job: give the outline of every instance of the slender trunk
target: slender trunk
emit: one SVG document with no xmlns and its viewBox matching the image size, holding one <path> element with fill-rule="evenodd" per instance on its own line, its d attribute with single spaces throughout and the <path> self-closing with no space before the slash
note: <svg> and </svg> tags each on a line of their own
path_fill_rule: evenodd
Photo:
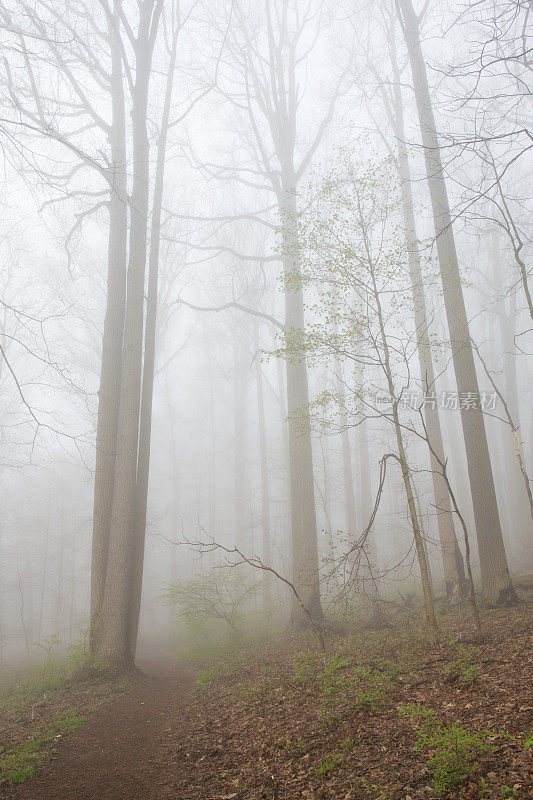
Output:
<svg viewBox="0 0 533 800">
<path fill-rule="evenodd" d="M 135 642 L 127 641 L 132 629 L 130 608 L 136 562 L 136 502 L 139 420 L 143 339 L 144 303 L 144 288 L 146 261 L 149 188 L 149 145 L 147 131 L 147 99 L 151 66 L 150 31 L 154 1 L 142 7 L 136 54 L 136 76 L 133 94 L 133 181 L 130 205 L 131 211 L 129 254 L 121 387 L 112 510 L 108 554 L 108 563 L 102 608 L 102 628 L 97 655 L 104 663 L 114 666 L 132 665 Z"/>
<path fill-rule="evenodd" d="M 141 602 L 148 496 L 151 442 L 153 391 L 156 354 L 156 338 L 158 303 L 159 262 L 161 233 L 161 223 L 167 141 L 177 49 L 177 40 L 178 30 L 175 31 L 168 69 L 164 102 L 157 153 L 157 158 L 152 209 L 152 217 L 149 260 L 146 320 L 144 339 L 144 357 L 139 429 L 139 446 L 137 470 L 136 510 L 135 521 L 135 539 L 133 544 L 128 627 L 128 644 L 131 658 L 134 658 L 137 641 Z"/>
<path fill-rule="evenodd" d="M 284 361 L 281 357 L 276 359 L 278 386 L 278 398 L 281 411 L 280 419 L 281 423 L 281 436 L 283 451 L 283 459 L 284 463 L 288 457 L 289 448 L 288 435 L 287 405 L 286 390 L 286 369 L 284 369 Z"/>
<path fill-rule="evenodd" d="M 41 583 L 38 629 L 37 639 L 39 643 L 42 638 L 42 634 L 43 614 L 45 594 L 47 574 L 50 527 L 51 503 L 51 495 L 52 489 L 50 485 L 49 491 L 45 541 L 45 549 L 43 561 L 43 567 Z"/>
<path fill-rule="evenodd" d="M 177 449 L 175 429 L 175 423 L 171 399 L 170 388 L 168 378 L 168 371 L 165 369 L 165 391 L 168 409 L 169 430 L 170 436 L 169 442 L 171 457 L 171 470 L 172 492 L 173 503 L 172 506 L 172 514 L 171 537 L 172 537 L 170 562 L 169 567 L 169 580 L 170 586 L 175 586 L 178 579 L 178 562 L 177 555 L 178 551 L 179 529 L 180 495 L 180 475 L 179 462 L 177 456 Z M 169 631 L 172 631 L 175 618 L 173 605 L 169 605 L 168 625 Z"/>
<path fill-rule="evenodd" d="M 397 69 L 394 39 L 391 43 L 391 57 L 396 78 L 392 91 L 392 104 L 386 106 L 389 111 L 389 119 L 395 135 L 397 148 L 396 163 L 401 189 L 403 221 L 405 230 L 417 342 L 417 348 L 422 386 L 426 396 L 435 394 L 435 377 L 429 337 L 429 325 L 414 211 L 411 174 L 406 143 L 403 101 L 399 73 Z M 438 530 L 444 572 L 446 597 L 450 598 L 459 587 L 460 577 L 464 572 L 459 563 L 462 558 L 455 535 L 450 497 L 433 450 L 429 448 L 431 470 Z M 424 408 L 425 423 L 434 449 L 440 456 L 444 457 L 443 439 L 437 403 L 427 402 Z"/>
<path fill-rule="evenodd" d="M 291 355 L 286 358 L 288 422 L 290 502 L 293 582 L 305 608 L 316 619 L 322 618 L 318 568 L 318 548 L 311 438 L 309 422 L 309 412 L 308 379 L 305 352 Z M 296 204 L 295 191 L 291 182 L 287 182 L 281 209 L 283 242 L 283 266 L 285 281 L 285 328 L 289 336 L 301 337 L 304 330 L 304 306 L 302 289 L 298 285 L 299 273 L 298 246 L 296 226 Z M 291 623 L 297 627 L 309 625 L 309 617 L 293 597 Z"/>
<path fill-rule="evenodd" d="M 63 639 L 62 635 L 63 623 L 64 597 L 64 536 L 65 536 L 63 515 L 62 513 L 58 565 L 58 575 L 56 599 L 55 620 L 55 633 L 59 641 Z"/>
<path fill-rule="evenodd" d="M 262 536 L 262 555 L 263 563 L 267 566 L 272 566 L 270 512 L 270 500 L 268 466 L 267 437 L 262 366 L 260 349 L 258 320 L 255 316 L 253 321 L 254 329 L 254 344 L 256 363 L 256 385 L 258 409 L 259 441 L 260 470 L 261 480 L 261 514 Z M 270 574 L 266 573 L 263 584 L 263 608 L 268 609 L 272 601 L 272 582 Z"/>
<path fill-rule="evenodd" d="M 247 539 L 248 530 L 245 520 L 245 502 L 247 481 L 246 464 L 246 431 L 247 421 L 246 417 L 247 369 L 245 362 L 246 357 L 245 340 L 241 331 L 241 336 L 234 341 L 234 402 L 233 406 L 234 416 L 234 521 L 235 528 L 234 533 L 234 542 L 239 549 L 245 552 L 250 548 Z"/>
<path fill-rule="evenodd" d="M 419 524 L 426 557 L 429 581 L 433 597 L 434 595 L 434 580 L 433 578 L 431 561 L 428 548 L 428 539 L 424 527 L 422 507 L 421 506 L 419 493 L 415 483 L 413 483 L 412 487 L 415 500 Z"/>
<path fill-rule="evenodd" d="M 321 491 L 319 482 L 315 479 L 315 483 L 321 500 L 326 527 L 325 531 L 327 539 L 328 556 L 332 565 L 334 564 L 335 554 L 335 542 L 333 534 L 333 522 L 330 512 L 330 492 L 331 484 L 329 467 L 331 459 L 328 439 L 327 435 L 320 437 L 320 447 L 322 459 L 323 487 Z M 337 596 L 342 589 L 339 576 L 336 569 L 330 571 L 330 580 L 334 592 Z"/>
<path fill-rule="evenodd" d="M 415 324 L 417 336 L 417 349 L 423 390 L 425 395 L 434 395 L 436 388 L 434 371 L 429 338 L 429 328 L 419 250 L 417 240 L 410 172 L 407 150 L 404 144 L 405 138 L 401 95 L 395 102 L 395 116 L 397 123 L 397 161 L 401 187 L 403 216 L 407 243 L 409 268 L 413 300 Z M 444 572 L 446 597 L 450 598 L 459 587 L 459 573 L 456 558 L 457 546 L 450 497 L 436 458 L 430 450 L 430 461 L 438 531 Z M 427 402 L 424 408 L 425 423 L 434 448 L 439 455 L 444 457 L 444 447 L 437 403 Z"/>
<path fill-rule="evenodd" d="M 368 524 L 372 511 L 372 478 L 368 442 L 367 421 L 363 420 L 358 427 L 358 440 L 360 479 L 359 483 L 361 496 L 360 507 L 364 527 Z M 374 616 L 381 616 L 381 609 L 377 583 L 379 572 L 378 556 L 375 530 L 372 526 L 368 532 L 365 544 L 365 582 L 361 588 L 365 596 L 370 598 Z"/>
<path fill-rule="evenodd" d="M 209 462 L 208 466 L 209 476 L 209 503 L 208 532 L 211 537 L 217 540 L 217 505 L 216 501 L 217 477 L 216 461 L 217 457 L 216 424 L 215 395 L 213 368 L 212 360 L 208 359 L 207 367 L 208 371 L 209 393 Z M 210 352 L 209 344 L 207 340 L 206 329 L 204 326 L 204 347 L 206 353 Z"/>
<path fill-rule="evenodd" d="M 479 397 L 479 390 L 455 244 L 448 198 L 426 69 L 419 36 L 419 19 L 415 13 L 411 0 L 398 0 L 403 30 L 411 67 L 433 213 L 437 246 L 455 374 L 460 397 Z M 478 402 L 475 408 L 461 407 L 461 418 L 465 443 L 479 551 L 483 593 L 488 602 L 502 604 L 514 603 L 517 599 L 510 577 L 501 528 L 493 476 L 482 410 Z"/>
<path fill-rule="evenodd" d="M 364 418 L 358 426 L 358 436 L 359 470 L 360 478 L 359 482 L 360 490 L 360 506 L 363 523 L 366 527 L 370 518 L 372 507 L 371 469 L 368 442 L 368 424 Z M 374 532 L 371 528 L 367 537 L 368 547 L 367 553 L 371 566 L 375 566 L 377 557 Z"/>
<path fill-rule="evenodd" d="M 439 632 L 435 614 L 428 565 L 422 532 L 420 528 L 411 478 L 404 446 L 403 435 L 398 413 L 398 403 L 396 397 L 390 361 L 389 348 L 385 330 L 379 293 L 373 274 L 372 283 L 377 312 L 381 341 L 383 349 L 383 366 L 387 381 L 389 393 L 392 400 L 392 415 L 402 476 L 420 569 L 425 607 L 431 643 L 437 645 L 439 638 Z"/>
<path fill-rule="evenodd" d="M 91 570 L 91 594 L 90 617 L 91 647 L 93 654 L 98 650 L 101 627 L 101 613 L 107 566 L 119 411 L 126 287 L 127 231 L 128 218 L 125 126 L 125 107 L 122 80 L 122 63 L 118 38 L 120 0 L 115 0 L 113 8 L 113 18 L 109 20 L 109 34 L 112 62 L 112 121 L 110 137 L 112 165 L 112 185 L 109 204 L 108 264 L 106 309 L 103 332 L 97 427 Z"/>
<path fill-rule="evenodd" d="M 74 634 L 76 618 L 76 581 L 77 565 L 76 561 L 77 551 L 77 532 L 75 528 L 72 533 L 71 563 L 70 568 L 70 586 L 69 619 L 68 627 L 69 633 L 69 641 L 71 644 L 74 640 Z"/>
<path fill-rule="evenodd" d="M 342 459 L 344 504 L 346 513 L 346 532 L 350 539 L 356 537 L 357 531 L 357 527 L 355 493 L 355 487 L 352 462 L 352 454 L 345 402 L 345 392 L 342 374 L 342 366 L 339 359 L 336 359 L 337 385 L 337 390 L 340 400 L 340 410 L 342 417 L 341 439 Z"/>
<path fill-rule="evenodd" d="M 25 618 L 25 603 L 23 583 L 19 565 L 19 549 L 17 543 L 16 556 L 17 584 L 20 600 L 20 621 L 24 636 L 25 646 L 27 659 L 30 660 L 31 658 L 30 639 Z"/>
<path fill-rule="evenodd" d="M 516 293 L 511 293 L 509 299 L 509 310 L 504 307 L 498 310 L 497 315 L 503 347 L 505 398 L 512 435 L 512 439 L 504 431 L 504 446 L 507 454 L 506 471 L 509 477 L 510 495 L 512 504 L 511 515 L 516 525 L 516 529 L 523 534 L 512 541 L 526 552 L 531 538 L 533 510 L 533 500 L 530 483 L 526 468 L 522 442 L 522 437 L 518 391 L 515 336 L 516 332 Z M 499 234 L 495 229 L 491 234 L 491 261 L 499 298 L 503 297 L 505 290 L 499 255 Z M 526 493 L 522 492 L 525 484 Z M 528 502 L 526 507 L 526 496 Z"/>
</svg>

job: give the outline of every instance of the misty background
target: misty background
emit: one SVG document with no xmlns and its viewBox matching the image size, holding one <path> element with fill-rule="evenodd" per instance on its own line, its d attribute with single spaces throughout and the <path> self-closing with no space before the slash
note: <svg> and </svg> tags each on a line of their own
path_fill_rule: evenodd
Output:
<svg viewBox="0 0 533 800">
<path fill-rule="evenodd" d="M 203 554 L 186 543 L 210 540 L 265 559 L 265 527 L 268 523 L 268 559 L 278 572 L 289 577 L 292 567 L 287 395 L 284 340 L 283 225 L 276 185 L 282 171 L 283 131 L 269 124 L 270 102 L 260 87 L 269 83 L 269 24 L 279 37 L 273 51 L 294 64 L 294 125 L 289 136 L 299 174 L 295 195 L 302 215 L 313 205 L 325 178 L 346 160 L 394 173 L 392 158 L 398 138 L 386 113 L 395 84 L 401 87 L 417 236 L 424 263 L 428 328 L 436 379 L 431 391 L 438 406 L 450 481 L 471 536 L 473 574 L 479 580 L 479 558 L 456 384 L 438 267 L 434 228 L 410 68 L 394 4 L 290 0 L 262 3 L 164 1 L 154 46 L 147 105 L 149 212 L 151 218 L 169 68 L 173 74 L 160 225 L 154 382 L 140 644 L 179 642 L 175 609 L 167 604 L 167 587 L 206 572 L 224 559 L 217 551 Z M 1 2 L 0 137 L 2 142 L 0 433 L 0 656 L 7 661 L 35 651 L 35 643 L 54 637 L 66 644 L 77 640 L 89 626 L 96 433 L 108 262 L 109 199 L 102 173 L 108 168 L 113 64 L 103 33 L 111 2 Z M 433 2 L 424 15 L 421 35 L 441 144 L 470 333 L 516 421 L 526 468 L 530 469 L 533 430 L 531 322 L 516 250 L 527 271 L 531 253 L 531 63 L 519 50 L 529 25 L 528 3 Z M 338 593 L 339 577 L 331 574 L 331 559 L 367 528 L 378 490 L 381 458 L 394 447 L 390 419 L 381 416 L 389 391 L 374 366 L 308 347 L 309 417 L 301 423 L 311 431 L 314 498 L 323 607 Z M 475 359 L 504 542 L 511 575 L 533 570 L 531 513 L 507 416 L 479 359 Z M 380 575 L 384 598 L 412 592 L 419 571 L 400 467 L 391 463 L 372 529 L 372 565 Z M 446 595 L 428 448 L 416 435 L 405 436 L 435 597 Z M 410 312 L 400 309 L 405 344 L 401 369 L 404 413 L 415 419 L 424 394 Z M 318 289 L 311 282 L 304 286 L 306 324 L 328 331 Z M 289 616 L 290 590 L 273 578 L 270 599 L 283 625 Z M 131 202 L 133 163 L 129 110 L 123 176 Z M 124 1 L 122 11 L 137 31 L 136 4 Z M 126 62 L 134 63 L 135 48 L 125 34 Z M 135 66 L 122 69 L 125 86 L 136 77 Z M 354 401 L 364 384 L 367 414 Z M 354 508 L 347 502 L 346 477 L 351 476 Z M 258 592 L 249 602 L 258 611 L 266 599 Z M 459 548 L 464 551 L 461 528 L 455 519 Z M 145 275 L 144 310 L 148 294 L 148 268 Z"/>
</svg>

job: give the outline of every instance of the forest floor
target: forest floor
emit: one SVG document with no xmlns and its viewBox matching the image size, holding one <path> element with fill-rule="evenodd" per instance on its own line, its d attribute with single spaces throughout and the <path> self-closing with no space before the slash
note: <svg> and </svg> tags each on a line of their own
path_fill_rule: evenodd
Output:
<svg viewBox="0 0 533 800">
<path fill-rule="evenodd" d="M 18 786 L 0 781 L 0 798 L 24 800 L 260 800 L 330 799 L 353 800 L 400 800 L 533 798 L 532 762 L 533 748 L 533 664 L 529 610 L 523 605 L 516 609 L 484 612 L 485 640 L 476 642 L 469 613 L 463 609 L 441 616 L 442 644 L 431 649 L 422 625 L 414 623 L 328 636 L 324 655 L 311 637 L 281 637 L 195 667 L 168 662 L 148 665 L 148 675 L 132 678 L 127 685 L 109 680 L 69 689 L 10 718 L 11 728 L 1 734 L 0 765 L 6 765 L 6 757 L 46 732 L 50 747 L 32 777 Z M 54 729 L 50 721 L 59 717 L 67 723 Z"/>
</svg>

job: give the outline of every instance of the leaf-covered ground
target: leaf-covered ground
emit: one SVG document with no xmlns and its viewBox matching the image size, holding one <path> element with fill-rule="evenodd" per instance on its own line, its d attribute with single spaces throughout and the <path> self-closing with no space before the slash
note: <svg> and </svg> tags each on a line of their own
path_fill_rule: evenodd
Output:
<svg viewBox="0 0 533 800">
<path fill-rule="evenodd" d="M 174 673 L 159 680 L 134 681 L 128 694 L 92 714 L 80 728 L 62 738 L 53 760 L 39 769 L 34 778 L 0 796 L 45 800 L 208 800 L 324 798 L 363 800 L 430 800 L 438 797 L 490 800 L 512 797 L 533 798 L 531 767 L 533 740 L 532 659 L 528 609 L 485 612 L 482 616 L 487 636 L 481 644 L 474 641 L 468 611 L 453 612 L 442 618 L 443 642 L 439 648 L 431 648 L 421 626 L 401 626 L 326 637 L 327 652 L 322 654 L 313 638 L 283 637 L 198 668 L 195 689 L 189 671 L 174 666 Z"/>
<path fill-rule="evenodd" d="M 402 798 L 533 798 L 531 767 L 533 723 L 532 677 L 533 667 L 528 612 L 523 609 L 488 613 L 483 616 L 488 639 L 481 645 L 472 641 L 472 626 L 465 612 L 447 616 L 443 628 L 443 643 L 439 649 L 431 649 L 421 628 L 412 632 L 390 629 L 330 639 L 325 657 L 313 644 L 302 649 L 302 642 L 292 639 L 274 643 L 233 666 L 229 663 L 200 676 L 196 698 L 189 704 L 187 720 L 173 720 L 174 751 L 170 753 L 177 777 L 165 783 L 161 796 L 181 798 L 345 798 L 383 800 Z M 192 766 L 189 770 L 181 768 L 184 761 Z"/>
</svg>

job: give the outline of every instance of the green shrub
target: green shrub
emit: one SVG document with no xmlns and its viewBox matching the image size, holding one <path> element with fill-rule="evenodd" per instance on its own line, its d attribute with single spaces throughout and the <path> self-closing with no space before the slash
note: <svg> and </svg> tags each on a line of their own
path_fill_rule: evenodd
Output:
<svg viewBox="0 0 533 800">
<path fill-rule="evenodd" d="M 321 713 L 327 721 L 333 721 L 347 705 L 352 708 L 364 708 L 376 710 L 384 706 L 397 678 L 397 672 L 392 669 L 376 669 L 374 665 L 351 664 L 347 657 L 338 655 L 325 656 L 314 650 L 296 654 L 293 680 L 297 683 L 313 683 L 321 697 Z"/>
<path fill-rule="evenodd" d="M 261 583 L 240 570 L 228 567 L 215 567 L 208 572 L 182 581 L 168 588 L 166 592 L 166 603 L 175 609 L 176 618 L 189 622 L 195 625 L 201 620 L 223 624 L 238 638 L 242 637 L 246 610 L 261 587 Z"/>
<path fill-rule="evenodd" d="M 0 709 L 8 714 L 20 713 L 21 709 L 38 700 L 44 695 L 58 691 L 70 682 L 98 668 L 89 651 L 88 634 L 85 634 L 80 641 L 64 649 L 56 636 L 35 645 L 45 653 L 44 658 L 31 663 L 28 668 L 13 674 L 4 674 L 0 682 Z"/>
<path fill-rule="evenodd" d="M 446 667 L 444 671 L 449 679 L 455 679 L 465 685 L 470 685 L 476 680 L 480 670 L 480 650 L 476 647 L 469 649 L 459 646 L 457 659 Z"/>
<path fill-rule="evenodd" d="M 477 756 L 488 749 L 486 741 L 488 733 L 471 733 L 456 725 L 445 726 L 437 725 L 433 730 L 420 736 L 417 746 L 418 751 L 434 750 L 434 754 L 428 759 L 427 764 L 432 774 L 434 788 L 437 794 L 441 795 L 454 786 L 465 776 L 472 772 L 477 766 Z"/>
<path fill-rule="evenodd" d="M 432 776 L 434 792 L 440 796 L 444 795 L 477 767 L 477 757 L 490 748 L 487 742 L 488 732 L 473 733 L 455 724 L 445 725 L 436 719 L 435 712 L 420 705 L 411 704 L 401 709 L 400 713 L 407 714 L 419 724 L 415 751 L 430 755 L 426 762 Z"/>
</svg>

